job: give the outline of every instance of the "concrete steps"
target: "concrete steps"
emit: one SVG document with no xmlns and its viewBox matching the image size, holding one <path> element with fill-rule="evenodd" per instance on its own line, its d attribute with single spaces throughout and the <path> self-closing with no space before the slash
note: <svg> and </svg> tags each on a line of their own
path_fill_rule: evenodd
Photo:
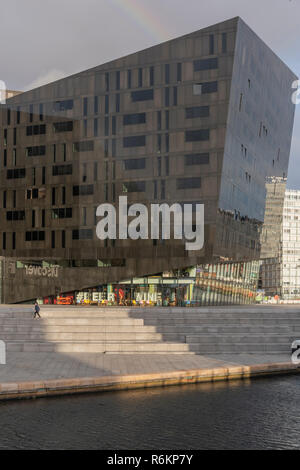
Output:
<svg viewBox="0 0 300 470">
<path fill-rule="evenodd" d="M 185 344 L 170 343 L 164 342 L 134 342 L 114 341 L 110 340 L 109 342 L 94 341 L 60 341 L 43 342 L 35 341 L 15 341 L 6 342 L 7 352 L 13 351 L 16 352 L 60 352 L 64 353 L 71 352 L 94 353 L 123 354 L 194 354 L 189 350 L 189 346 Z"/>
<path fill-rule="evenodd" d="M 214 353 L 218 354 L 235 353 L 290 353 L 291 342 L 300 338 L 300 309 L 293 307 L 258 307 L 249 306 L 191 308 L 131 308 L 109 307 L 105 308 L 68 306 L 42 306 L 41 311 L 42 319 L 32 319 L 33 306 L 0 306 L 0 338 L 6 342 L 7 351 L 67 352 L 82 352 L 116 354 L 203 354 Z"/>
</svg>

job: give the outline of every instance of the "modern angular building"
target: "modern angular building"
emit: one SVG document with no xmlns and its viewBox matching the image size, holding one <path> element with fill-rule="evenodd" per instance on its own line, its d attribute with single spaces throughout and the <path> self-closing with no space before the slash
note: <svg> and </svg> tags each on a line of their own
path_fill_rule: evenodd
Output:
<svg viewBox="0 0 300 470">
<path fill-rule="evenodd" d="M 287 173 L 294 116 L 291 84 L 297 78 L 240 18 L 235 18 L 110 62 L 11 98 L 0 109 L 1 140 L 0 144 L 1 166 L 0 186 L 1 208 L 1 302 L 21 302 L 39 298 L 47 302 L 65 302 L 82 301 L 179 305 L 200 305 L 253 302 L 258 280 L 261 229 L 264 219 L 267 177 L 286 177 Z M 128 197 L 128 205 L 138 202 L 149 206 L 154 203 L 204 204 L 205 218 L 204 247 L 197 251 L 186 251 L 185 240 L 108 240 L 99 240 L 96 235 L 97 205 L 107 202 L 117 206 L 120 195 Z"/>
</svg>

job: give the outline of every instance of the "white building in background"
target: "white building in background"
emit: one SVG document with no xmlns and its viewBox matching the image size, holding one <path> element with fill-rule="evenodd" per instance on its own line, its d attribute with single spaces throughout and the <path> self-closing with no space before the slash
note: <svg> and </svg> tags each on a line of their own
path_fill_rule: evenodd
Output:
<svg viewBox="0 0 300 470">
<path fill-rule="evenodd" d="M 281 267 L 282 279 L 281 284 L 281 295 L 283 299 L 300 299 L 300 190 L 292 190 L 286 189 L 283 210 L 282 233 L 282 244 Z"/>
</svg>

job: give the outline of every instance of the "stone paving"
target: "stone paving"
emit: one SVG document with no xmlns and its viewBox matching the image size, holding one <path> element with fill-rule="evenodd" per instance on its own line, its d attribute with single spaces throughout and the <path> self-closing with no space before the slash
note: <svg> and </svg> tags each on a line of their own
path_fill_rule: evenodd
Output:
<svg viewBox="0 0 300 470">
<path fill-rule="evenodd" d="M 267 355 L 257 354 L 239 354 L 209 355 L 205 356 L 197 355 L 134 355 L 67 353 L 52 353 L 8 352 L 6 365 L 0 365 L 0 383 L 70 378 L 95 377 L 102 377 L 116 375 L 140 374 L 155 373 L 199 369 L 209 369 L 237 365 L 248 365 L 272 363 L 286 363 L 291 361 L 290 355 L 281 355 L 271 354 Z"/>
</svg>

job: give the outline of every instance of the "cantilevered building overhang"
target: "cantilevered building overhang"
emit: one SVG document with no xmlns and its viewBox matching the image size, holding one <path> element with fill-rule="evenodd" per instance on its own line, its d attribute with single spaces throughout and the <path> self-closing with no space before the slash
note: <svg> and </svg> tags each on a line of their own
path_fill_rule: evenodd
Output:
<svg viewBox="0 0 300 470">
<path fill-rule="evenodd" d="M 1 108 L 1 143 L 0 207 L 2 222 L 0 237 L 1 254 L 4 258 L 2 301 L 13 302 L 100 285 L 207 263 L 242 262 L 260 259 L 259 235 L 264 218 L 265 196 L 265 178 L 272 176 L 285 177 L 287 173 L 294 114 L 291 84 L 297 78 L 240 18 L 235 18 L 110 62 L 11 98 Z M 99 240 L 96 236 L 96 206 L 108 202 L 117 205 L 119 195 L 128 197 L 128 205 L 138 202 L 148 205 L 155 203 L 202 203 L 205 208 L 205 244 L 200 251 L 186 251 L 185 240 Z M 29 272 L 28 265 L 40 265 L 43 271 Z"/>
</svg>

